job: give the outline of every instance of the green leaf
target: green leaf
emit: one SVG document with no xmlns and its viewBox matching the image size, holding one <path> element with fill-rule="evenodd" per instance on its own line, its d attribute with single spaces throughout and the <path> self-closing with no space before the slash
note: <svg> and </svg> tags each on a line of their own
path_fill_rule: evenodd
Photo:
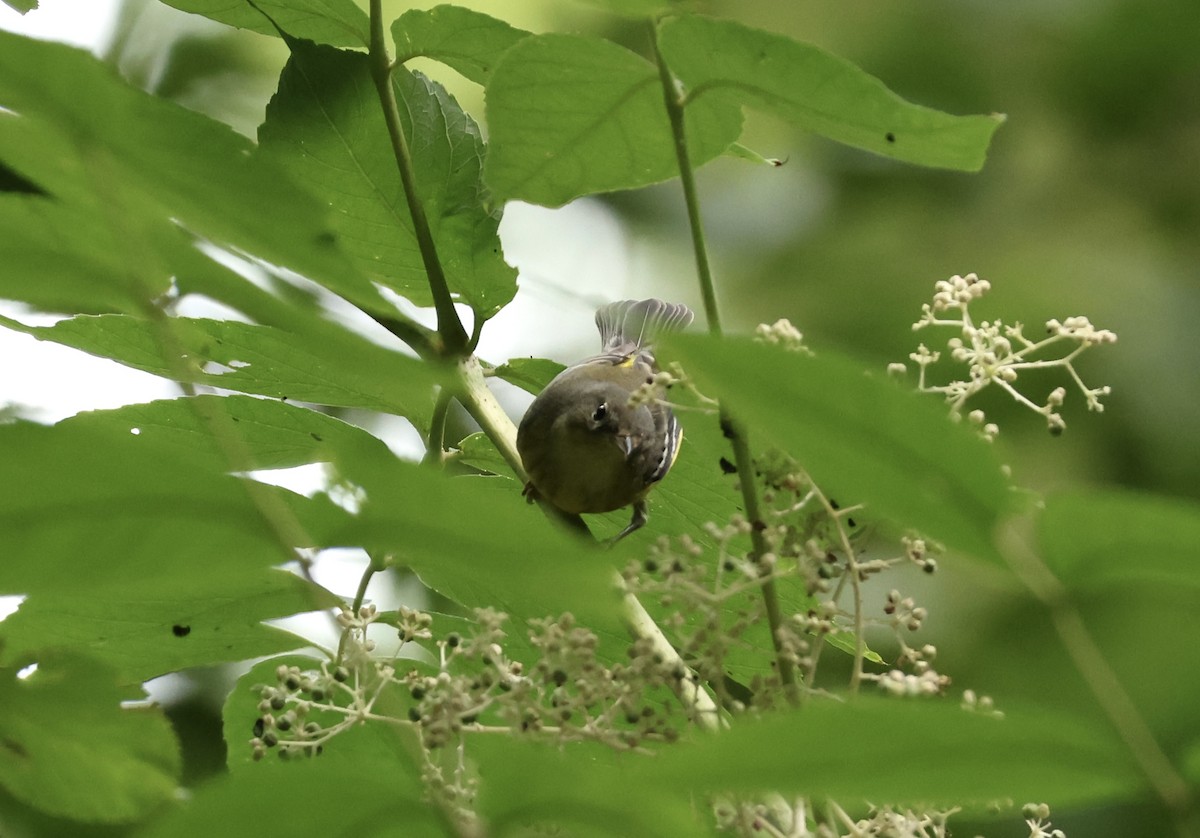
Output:
<svg viewBox="0 0 1200 838">
<path fill-rule="evenodd" d="M 142 819 L 169 802 L 174 795 L 181 764 L 176 742 L 169 724 L 157 708 L 126 710 L 119 707 L 126 694 L 117 688 L 110 670 L 84 657 L 55 652 L 22 662 L 39 664 L 35 673 L 20 679 L 15 668 L 0 668 L 0 770 L 0 784 L 18 799 L 49 814 L 85 821 L 120 823 Z"/>
<path fill-rule="evenodd" d="M 1000 720 L 966 712 L 951 703 L 861 697 L 850 705 L 827 701 L 810 702 L 801 713 L 782 713 L 759 722 L 750 720 L 716 737 L 706 737 L 689 746 L 664 752 L 647 773 L 697 789 L 751 792 L 768 789 L 838 799 L 869 799 L 876 802 L 952 802 L 981 804 L 994 799 L 1053 800 L 1058 806 L 1140 792 L 1142 780 L 1119 740 L 1106 727 L 1037 709 L 1006 708 L 1006 719 Z"/>
<path fill-rule="evenodd" d="M 419 56 L 429 57 L 450 67 L 468 79 L 482 85 L 487 83 L 496 64 L 505 51 L 531 33 L 516 28 L 503 21 L 477 11 L 453 5 L 440 5 L 428 10 L 410 9 L 394 22 L 391 29 L 397 52 L 396 60 L 402 63 Z"/>
<path fill-rule="evenodd" d="M 289 42 L 292 53 L 259 133 L 263 151 L 322 196 L 334 212 L 334 223 L 359 270 L 418 304 L 427 305 L 432 299 L 401 180 L 365 55 L 299 42 Z M 478 127 L 440 85 L 398 67 L 392 75 L 403 128 L 412 154 L 417 196 L 428 219 L 451 290 L 485 319 L 493 315 L 515 295 L 515 271 L 504 262 L 497 232 L 500 217 L 485 211 L 480 181 L 484 145 Z"/>
<path fill-rule="evenodd" d="M 666 794 L 661 786 L 622 780 L 623 771 L 637 767 L 629 756 L 593 743 L 576 743 L 563 747 L 525 741 L 518 738 L 479 737 L 480 742 L 472 742 L 472 756 L 480 763 L 480 774 L 488 780 L 480 786 L 479 811 L 498 835 L 543 834 L 613 838 L 617 836 L 698 836 L 711 834 L 711 808 L 680 794 Z"/>
<path fill-rule="evenodd" d="M 832 494 L 844 506 L 865 502 L 873 513 L 950 545 L 981 556 L 995 557 L 992 534 L 996 522 L 1015 504 L 994 449 L 961 424 L 952 423 L 940 403 L 903 390 L 891 380 L 865 375 L 861 365 L 828 352 L 810 357 L 739 339 L 718 340 L 697 336 L 671 336 L 663 340 L 706 394 L 719 397 L 745 428 L 753 445 L 774 444 L 793 455 L 827 494 Z"/>
<path fill-rule="evenodd" d="M 126 85 L 111 69 L 84 51 L 0 32 L 0 106 L 21 115 L 0 119 L 0 159 L 68 207 L 47 220 L 56 222 L 41 238 L 56 236 L 66 243 L 79 231 L 89 240 L 73 246 L 91 255 L 105 248 L 126 256 L 129 289 L 145 302 L 175 273 L 175 266 L 157 242 L 169 225 L 180 225 L 215 244 L 303 274 L 370 311 L 389 313 L 392 309 L 365 278 L 354 270 L 340 250 L 320 202 L 290 181 L 284 171 L 253 152 L 254 146 L 227 126 Z M 83 219 L 74 231 L 69 225 L 73 218 Z"/>
<path fill-rule="evenodd" d="M 365 490 L 367 500 L 357 518 L 332 543 L 361 545 L 372 551 L 395 554 L 397 561 L 410 567 L 430 587 L 467 608 L 491 606 L 510 613 L 516 620 L 571 612 L 589 627 L 620 631 L 619 603 L 607 554 L 552 525 L 536 506 L 525 503 L 514 480 L 485 477 L 448 478 L 440 472 L 408 463 L 376 457 L 347 457 L 338 461 L 345 477 Z"/>
<path fill-rule="evenodd" d="M 624 48 L 603 39 L 550 33 L 525 38 L 504 54 L 487 88 L 487 121 L 490 132 L 490 148 L 484 178 L 498 199 L 518 199 L 547 206 L 558 206 L 583 195 L 644 186 L 677 177 L 678 169 L 658 71 L 653 64 Z M 723 153 L 740 136 L 742 121 L 740 107 L 724 98 L 712 95 L 690 107 L 686 114 L 690 156 L 695 167 Z"/>
<path fill-rule="evenodd" d="M 255 0 L 253 5 L 245 0 L 163 0 L 166 4 L 187 12 L 198 14 L 228 25 L 272 36 L 280 35 L 276 25 L 290 35 L 336 46 L 363 47 L 369 45 L 369 18 L 352 0 Z"/>
<path fill-rule="evenodd" d="M 904 101 L 881 82 L 850 63 L 812 45 L 729 21 L 696 16 L 680 16 L 661 25 L 660 48 L 670 68 L 688 88 L 689 109 L 715 91 L 736 95 L 743 103 L 772 113 L 800 127 L 852 146 L 908 163 L 977 172 L 983 165 L 991 136 L 1004 119 L 1001 115 L 954 116 Z"/>
<path fill-rule="evenodd" d="M 603 9 L 615 14 L 628 17 L 652 17 L 668 10 L 674 5 L 679 5 L 679 0 L 577 0 L 588 5 Z"/>
<path fill-rule="evenodd" d="M 0 489 L 0 593 L 56 594 L 129 584 L 148 578 L 173 577 L 180 587 L 223 573 L 238 574 L 290 560 L 293 556 L 252 503 L 244 481 L 200 467 L 167 448 L 135 436 L 82 427 L 46 427 L 25 423 L 0 426 L 0 458 L 6 466 Z"/>
<path fill-rule="evenodd" d="M 538 358 L 515 358 L 503 363 L 492 371 L 493 375 L 536 395 L 559 373 L 566 368 L 563 364 L 551 360 Z"/>
<path fill-rule="evenodd" d="M 824 636 L 827 643 L 845 653 L 853 656 L 856 652 L 856 637 L 850 632 L 836 632 Z M 886 663 L 879 654 L 867 648 L 864 653 L 864 658 L 869 661 L 878 664 Z"/>
<path fill-rule="evenodd" d="M 1044 559 L 1061 581 L 1074 590 L 1104 589 L 1135 582 L 1173 589 L 1200 587 L 1200 566 L 1195 550 L 1200 541 L 1200 509 L 1193 503 L 1177 499 L 1109 490 L 1086 490 L 1050 495 L 1039 521 L 1038 534 Z"/>
<path fill-rule="evenodd" d="M 214 779 L 198 789 L 186 805 L 173 810 L 139 833 L 139 838 L 192 838 L 218 835 L 224 838 L 263 838 L 267 836 L 339 836 L 351 833 L 362 838 L 423 838 L 427 836 L 445 837 L 444 818 L 435 807 L 425 802 L 417 782 L 397 774 L 395 762 L 363 759 L 350 770 L 344 763 L 323 758 L 308 760 L 265 763 L 252 770 Z M 337 748 L 337 739 L 328 747 Z"/>
<path fill-rule="evenodd" d="M 20 14 L 24 14 L 34 9 L 38 8 L 38 0 L 2 0 L 5 4 L 16 11 Z"/>
<path fill-rule="evenodd" d="M 341 407 L 356 407 L 404 415 L 420 425 L 427 420 L 431 390 L 435 381 L 433 371 L 420 361 L 377 347 L 356 357 L 330 353 L 280 329 L 224 320 L 171 318 L 165 326 L 186 355 L 185 363 L 173 364 L 165 362 L 159 343 L 160 331 L 151 322 L 123 315 L 79 316 L 48 327 L 22 327 L 24 331 L 42 340 L 49 340 L 171 379 L 183 372 L 189 382 L 267 396 Z"/>
<path fill-rule="evenodd" d="M 729 147 L 726 153 L 728 156 L 739 159 L 758 165 L 763 165 L 775 168 L 783 166 L 785 161 L 775 158 L 769 158 L 754 150 L 740 143 L 735 143 Z"/>
<path fill-rule="evenodd" d="M 383 442 L 358 427 L 310 409 L 278 401 L 244 396 L 222 396 L 207 395 L 190 398 L 168 399 L 109 410 L 85 412 L 60 422 L 59 427 L 84 427 L 108 430 L 116 434 L 129 434 L 136 428 L 140 437 L 176 451 L 180 457 L 188 457 L 215 471 L 274 469 L 288 468 L 311 463 L 333 461 L 335 451 L 343 449 L 383 452 L 388 450 Z M 230 452 L 214 437 L 210 426 L 201 417 L 222 410 L 236 426 L 238 465 L 230 464 Z"/>
<path fill-rule="evenodd" d="M 5 233 L 0 239 L 0 259 L 6 268 L 0 273 L 0 298 L 21 301 L 44 311 L 103 312 L 118 310 L 133 311 L 144 305 L 146 299 L 161 294 L 169 288 L 170 277 L 164 273 L 141 282 L 131 280 L 125 241 L 113 240 L 112 228 L 94 214 L 82 212 L 72 205 L 37 197 L 7 194 L 0 196 L 0 227 Z"/>
<path fill-rule="evenodd" d="M 943 702 L 861 698 L 847 705 L 830 701 L 810 701 L 802 712 L 782 712 L 759 720 L 746 718 L 727 730 L 659 751 L 654 759 L 617 759 L 584 747 L 548 747 L 508 740 L 481 741 L 472 751 L 480 757 L 481 774 L 490 780 L 481 787 L 481 810 L 493 823 L 509 824 L 529 817 L 572 824 L 580 811 L 604 810 L 604 801 L 623 800 L 625 816 L 636 826 L 654 818 L 659 807 L 680 819 L 679 808 L 707 794 L 774 793 L 836 799 L 849 806 L 866 799 L 876 804 L 964 804 L 978 811 L 996 799 L 1047 800 L 1062 806 L 1140 795 L 1144 784 L 1122 745 L 1105 726 L 1084 724 L 1072 717 L 1038 710 L 1010 710 L 1003 721 L 973 714 Z M 678 827 L 665 831 L 633 828 L 616 834 L 690 834 L 695 830 Z"/>
<path fill-rule="evenodd" d="M 458 443 L 458 453 L 455 457 L 455 462 L 462 463 L 492 474 L 513 477 L 512 470 L 494 443 L 482 432 L 469 435 Z"/>
<path fill-rule="evenodd" d="M 219 664 L 292 650 L 304 643 L 295 636 L 263 624 L 263 620 L 334 606 L 340 599 L 287 572 L 257 568 L 249 572 L 230 574 L 191 573 L 180 576 L 159 574 L 113 586 L 29 596 L 15 613 L 0 623 L 0 665 L 16 665 L 45 646 L 83 654 L 110 667 L 118 684 L 135 685 L 157 676 L 190 667 Z"/>
</svg>

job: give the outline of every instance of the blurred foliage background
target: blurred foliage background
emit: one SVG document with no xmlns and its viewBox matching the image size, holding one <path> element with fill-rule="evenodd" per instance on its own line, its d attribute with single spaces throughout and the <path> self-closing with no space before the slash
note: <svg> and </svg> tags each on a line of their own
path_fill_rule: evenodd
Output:
<svg viewBox="0 0 1200 838">
<path fill-rule="evenodd" d="M 701 171 L 700 185 L 722 304 L 732 332 L 786 316 L 804 332 L 812 348 L 837 347 L 879 370 L 939 336 L 910 330 L 936 279 L 975 271 L 994 284 L 977 315 L 1026 323 L 1032 337 L 1049 318 L 1083 314 L 1119 335 L 1119 344 L 1090 352 L 1079 366 L 1087 384 L 1113 386 L 1103 416 L 1087 415 L 1080 394 L 1068 390 L 1065 436 L 1052 438 L 1041 419 L 999 398 L 979 403 L 1001 427 L 1000 444 L 1019 484 L 1043 491 L 1080 484 L 1110 484 L 1200 499 L 1200 343 L 1192 331 L 1200 316 L 1200 55 L 1195 44 L 1195 0 L 1052 0 L 988 3 L 977 0 L 912 0 L 903 4 L 712 0 L 699 9 L 820 45 L 873 73 L 906 99 L 953 113 L 1007 113 L 983 173 L 971 176 L 902 166 L 817 139 L 751 114 L 745 144 L 787 163 L 778 169 L 725 158 Z M 127 1 L 107 54 L 134 83 L 223 120 L 252 137 L 287 54 L 281 41 L 220 28 L 145 0 Z M 915 593 L 935 600 L 927 626 L 957 687 L 1002 688 L 999 705 L 1015 691 L 1089 704 L 1055 650 L 1039 654 L 1021 645 L 1023 629 L 1045 618 L 1029 614 L 987 571 L 948 565 L 936 580 L 910 579 Z M 673 183 L 604 200 L 626 237 L 631 276 L 621 293 L 697 300 L 679 186 Z M 645 28 L 563 0 L 459 0 L 464 4 L 534 31 L 592 31 L 644 52 Z M 1155 834 L 1137 812 L 1077 813 L 1078 834 Z M 549 281 L 586 324 L 600 289 L 573 285 L 573 276 L 522 276 L 526 293 Z M 481 119 L 482 92 L 440 68 L 435 74 Z M 1147 666 L 1172 666 L 1174 651 L 1123 650 Z M 589 326 L 559 358 L 588 353 L 594 340 Z M 609 253 L 587 253 L 587 234 L 578 238 L 578 261 L 612 259 Z M 1064 380 L 1026 390 L 1035 400 Z M 1119 639 L 1120 620 L 1115 621 L 1100 636 Z M 389 19 L 411 4 L 386 3 Z M 1164 619 L 1185 603 L 1161 603 Z"/>
</svg>

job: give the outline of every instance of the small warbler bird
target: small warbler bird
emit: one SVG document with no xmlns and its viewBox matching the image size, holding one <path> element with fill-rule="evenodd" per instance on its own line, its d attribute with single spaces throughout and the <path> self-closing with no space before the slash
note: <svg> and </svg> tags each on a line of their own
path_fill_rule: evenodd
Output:
<svg viewBox="0 0 1200 838">
<path fill-rule="evenodd" d="M 524 492 L 531 502 L 541 498 L 566 513 L 602 513 L 633 505 L 632 521 L 611 541 L 616 542 L 647 522 L 646 495 L 667 473 L 677 457 L 683 430 L 670 408 L 661 402 L 662 386 L 656 382 L 657 368 L 651 346 L 657 333 L 685 328 L 695 316 L 687 306 L 650 299 L 614 302 L 598 309 L 595 320 L 602 339 L 602 352 L 565 369 L 534 400 L 520 423 L 516 444 L 529 479 Z"/>
</svg>

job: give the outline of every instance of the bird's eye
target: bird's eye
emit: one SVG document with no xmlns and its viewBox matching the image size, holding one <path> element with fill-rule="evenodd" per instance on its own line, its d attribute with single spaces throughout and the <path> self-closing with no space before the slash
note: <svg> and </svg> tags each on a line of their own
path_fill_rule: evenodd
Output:
<svg viewBox="0 0 1200 838">
<path fill-rule="evenodd" d="M 608 412 L 608 407 L 607 403 L 601 403 L 595 410 L 592 417 L 594 422 L 601 423 L 607 418 Z"/>
</svg>

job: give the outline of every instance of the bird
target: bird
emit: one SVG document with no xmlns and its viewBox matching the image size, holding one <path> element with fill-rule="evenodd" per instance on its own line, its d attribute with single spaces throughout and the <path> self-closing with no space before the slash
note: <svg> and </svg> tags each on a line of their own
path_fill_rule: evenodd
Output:
<svg viewBox="0 0 1200 838">
<path fill-rule="evenodd" d="M 615 301 L 599 308 L 594 318 L 602 341 L 602 351 L 562 370 L 535 398 L 518 426 L 517 449 L 528 477 L 524 492 L 530 503 L 541 499 L 566 514 L 604 513 L 632 505 L 632 519 L 624 529 L 608 541 L 612 544 L 644 526 L 648 519 L 646 495 L 669 472 L 679 452 L 683 431 L 677 417 L 662 399 L 664 386 L 656 376 L 659 371 L 653 352 L 653 339 L 662 332 L 680 330 L 691 323 L 695 314 L 685 305 L 652 299 Z"/>
</svg>

